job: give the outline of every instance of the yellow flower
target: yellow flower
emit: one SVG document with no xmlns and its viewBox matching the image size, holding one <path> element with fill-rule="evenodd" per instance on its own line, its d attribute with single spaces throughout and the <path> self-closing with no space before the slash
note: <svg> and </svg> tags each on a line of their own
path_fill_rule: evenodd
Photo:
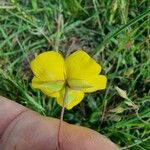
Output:
<svg viewBox="0 0 150 150">
<path fill-rule="evenodd" d="M 81 102 L 84 97 L 84 93 L 88 93 L 93 92 L 99 90 L 105 89 L 106 87 L 107 78 L 103 75 L 98 75 L 101 71 L 101 66 L 85 52 L 81 50 L 78 50 L 65 59 L 58 53 L 54 51 L 51 51 L 45 52 L 39 55 L 33 60 L 31 64 L 31 68 L 35 76 L 34 77 L 32 81 L 32 87 L 35 88 L 39 89 L 48 96 L 55 97 L 59 105 L 63 106 L 68 109 L 70 109 Z"/>
</svg>

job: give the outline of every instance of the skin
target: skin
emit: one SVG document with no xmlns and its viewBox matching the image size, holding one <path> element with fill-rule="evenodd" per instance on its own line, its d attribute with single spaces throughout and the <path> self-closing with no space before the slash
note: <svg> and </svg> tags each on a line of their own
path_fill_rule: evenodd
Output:
<svg viewBox="0 0 150 150">
<path fill-rule="evenodd" d="M 57 140 L 58 128 L 59 120 L 53 118 L 41 116 L 41 115 L 24 107 L 21 105 L 7 99 L 3 97 L 0 97 L 0 150 L 34 150 L 32 149 L 40 150 L 56 150 L 57 148 Z M 79 126 L 71 125 L 67 123 L 63 122 L 61 132 L 61 146 L 60 150 L 118 150 L 119 148 L 113 143 L 108 139 L 100 134 L 90 129 L 83 127 Z"/>
</svg>

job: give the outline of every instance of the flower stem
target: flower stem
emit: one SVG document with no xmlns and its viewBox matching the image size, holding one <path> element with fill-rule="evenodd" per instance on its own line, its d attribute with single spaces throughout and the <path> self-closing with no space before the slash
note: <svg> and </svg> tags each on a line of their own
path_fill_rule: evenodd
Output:
<svg viewBox="0 0 150 150">
<path fill-rule="evenodd" d="M 61 113 L 59 124 L 58 129 L 58 141 L 56 142 L 58 142 L 57 146 L 58 148 L 56 149 L 60 150 L 61 144 L 61 131 L 63 120 L 64 113 L 65 109 L 65 102 L 67 95 L 68 88 L 66 86 L 65 93 L 63 99 L 63 103 Z"/>
<path fill-rule="evenodd" d="M 65 107 L 63 105 L 61 112 L 60 121 L 59 121 L 58 134 L 58 150 L 60 149 L 61 143 L 60 145 L 61 141 L 61 128 L 63 120 L 64 113 Z"/>
</svg>

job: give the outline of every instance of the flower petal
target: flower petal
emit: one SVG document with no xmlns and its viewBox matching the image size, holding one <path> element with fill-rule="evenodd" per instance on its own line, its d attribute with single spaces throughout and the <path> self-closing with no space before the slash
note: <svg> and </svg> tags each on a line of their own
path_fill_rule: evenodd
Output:
<svg viewBox="0 0 150 150">
<path fill-rule="evenodd" d="M 56 81 L 43 81 L 35 77 L 32 79 L 32 87 L 35 88 L 39 89 L 45 94 L 52 97 L 57 97 L 59 96 L 59 92 L 62 88 L 63 87 L 65 82 L 62 80 L 58 81 L 60 80 Z"/>
<path fill-rule="evenodd" d="M 53 91 L 58 91 L 62 89 L 62 87 L 64 84 L 65 83 L 64 80 L 49 81 L 42 81 L 41 79 L 34 77 L 32 80 L 32 87 L 35 88 L 42 89 L 40 88 L 45 88 L 49 89 Z"/>
<path fill-rule="evenodd" d="M 106 87 L 107 80 L 106 76 L 102 75 L 96 75 L 98 76 L 87 77 L 83 79 L 72 79 L 68 80 L 68 83 L 71 88 L 75 90 L 81 90 L 81 91 L 89 93 L 92 92 L 99 90 L 105 89 Z"/>
<path fill-rule="evenodd" d="M 62 56 L 58 53 L 54 51 L 47 51 L 49 52 L 45 52 L 37 56 L 31 63 L 31 68 L 35 76 L 43 81 L 51 81 L 60 80 L 64 80 L 65 69 L 64 60 Z"/>
<path fill-rule="evenodd" d="M 48 96 L 53 97 L 57 97 L 55 98 L 60 97 L 60 95 L 59 91 L 57 92 L 52 91 L 47 88 L 41 88 L 40 90 L 45 94 Z"/>
<path fill-rule="evenodd" d="M 79 50 L 75 52 L 68 57 L 65 61 L 67 74 L 67 78 L 71 79 L 74 78 L 78 79 L 95 75 L 98 75 L 99 74 L 101 70 L 101 66 L 85 52 L 81 50 Z"/>
<path fill-rule="evenodd" d="M 61 95 L 60 97 L 57 97 L 57 101 L 59 105 L 63 106 L 63 101 L 65 98 L 65 105 L 64 103 L 65 108 L 69 110 L 70 109 L 71 109 L 76 105 L 80 103 L 84 97 L 84 92 L 76 90 L 73 90 L 69 88 L 67 88 L 66 93 L 65 95 L 65 89 L 62 90 Z"/>
<path fill-rule="evenodd" d="M 65 66 L 63 57 L 58 53 L 54 51 L 48 51 L 50 52 L 45 52 L 39 55 L 33 60 L 31 64 L 31 68 L 35 76 L 32 81 L 32 86 L 33 88 L 37 88 L 41 90 L 44 93 L 49 96 L 56 97 L 60 96 L 59 95 L 59 92 L 62 88 L 64 86 L 65 80 Z"/>
</svg>

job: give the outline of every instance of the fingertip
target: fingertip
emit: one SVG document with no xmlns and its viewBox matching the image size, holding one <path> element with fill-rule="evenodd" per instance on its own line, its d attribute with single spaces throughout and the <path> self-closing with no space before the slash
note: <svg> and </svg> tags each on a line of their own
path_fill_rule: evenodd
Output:
<svg viewBox="0 0 150 150">
<path fill-rule="evenodd" d="M 78 126 L 71 125 L 65 124 L 62 129 L 62 139 L 61 146 L 62 150 L 96 150 L 119 150 L 119 149 L 115 144 L 105 137 L 97 132 L 87 128 Z"/>
<path fill-rule="evenodd" d="M 13 132 L 15 136 L 12 139 L 10 135 L 9 139 L 11 139 L 11 143 L 13 144 L 19 140 L 25 138 L 23 139 L 29 139 L 26 141 L 30 141 L 30 145 L 25 144 L 27 143 L 20 142 L 19 145 L 21 147 L 30 147 L 34 148 L 39 145 L 46 150 L 46 149 L 53 148 L 57 146 L 57 144 L 58 136 L 57 138 L 59 120 L 47 117 L 44 117 L 32 111 L 27 111 L 29 112 L 24 114 L 17 120 L 21 120 L 16 124 L 16 127 Z M 97 132 L 87 128 L 74 125 L 71 125 L 67 123 L 63 122 L 61 129 L 61 138 L 60 136 L 61 142 L 61 150 L 119 150 L 119 148 L 112 142 L 108 139 Z M 15 117 L 21 112 L 26 109 L 26 108 L 20 105 L 5 98 L 1 97 L 0 98 L 0 122 L 1 120 L 0 129 L 0 134 L 1 136 L 3 132 L 10 122 L 12 122 L 13 118 Z M 7 131 L 9 130 L 8 128 Z"/>
</svg>

